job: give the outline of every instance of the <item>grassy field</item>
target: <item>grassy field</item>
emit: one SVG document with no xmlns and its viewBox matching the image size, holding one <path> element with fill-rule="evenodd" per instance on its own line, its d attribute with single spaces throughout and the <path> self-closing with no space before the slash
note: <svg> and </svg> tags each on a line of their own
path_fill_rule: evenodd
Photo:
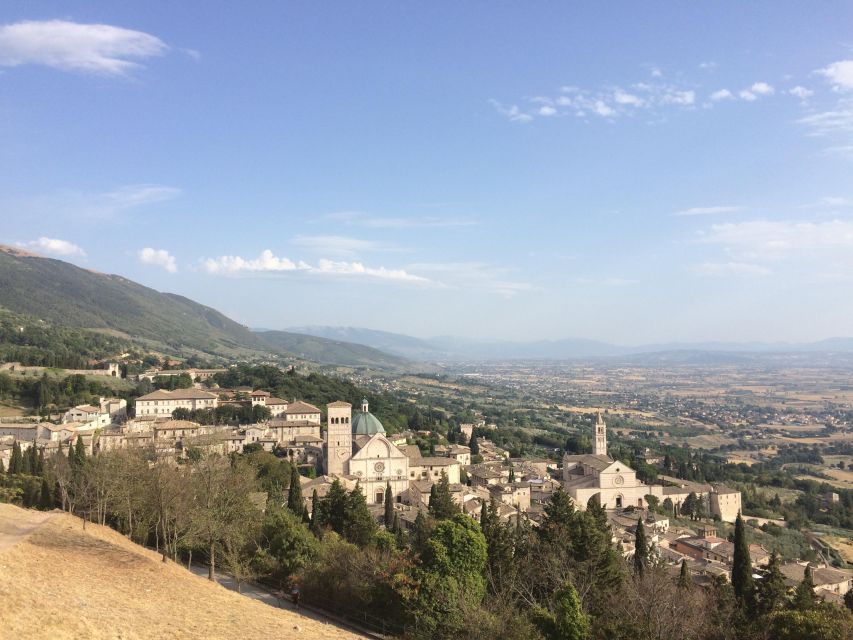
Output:
<svg viewBox="0 0 853 640">
<path fill-rule="evenodd" d="M 61 512 L 45 513 L 25 510 L 6 504 L 0 504 L 0 617 L 0 640 L 27 639 L 63 640 L 80 639 L 185 639 L 196 638 L 232 640 L 242 638 L 275 639 L 296 637 L 309 640 L 333 639 L 354 640 L 362 636 L 323 622 L 247 598 L 194 575 L 177 565 L 162 562 L 157 554 L 132 543 L 112 529 L 89 524 L 84 532 L 80 520 Z"/>
</svg>

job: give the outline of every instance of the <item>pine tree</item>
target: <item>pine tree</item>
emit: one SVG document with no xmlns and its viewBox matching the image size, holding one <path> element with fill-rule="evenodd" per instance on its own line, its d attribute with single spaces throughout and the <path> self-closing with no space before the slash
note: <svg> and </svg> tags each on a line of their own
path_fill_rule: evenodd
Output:
<svg viewBox="0 0 853 640">
<path fill-rule="evenodd" d="M 764 614 L 783 608 L 787 600 L 787 587 L 785 583 L 785 579 L 780 569 L 780 562 L 778 554 L 774 551 L 766 568 L 765 573 L 759 580 L 757 584 L 757 594 L 759 611 Z"/>
<path fill-rule="evenodd" d="M 803 612 L 814 609 L 817 605 L 817 598 L 814 592 L 814 583 L 810 566 L 806 566 L 803 579 L 797 587 L 794 594 L 792 605 L 794 609 Z"/>
<path fill-rule="evenodd" d="M 734 550 L 732 570 L 732 585 L 736 596 L 742 607 L 750 610 L 754 602 L 754 589 L 751 560 L 744 522 L 739 512 L 735 523 L 734 544 Z"/>
<path fill-rule="evenodd" d="M 419 553 L 423 550 L 432 530 L 431 524 L 425 515 L 424 512 L 419 510 L 414 523 L 411 540 L 413 548 Z"/>
<path fill-rule="evenodd" d="M 300 475 L 297 468 L 295 464 L 291 468 L 290 482 L 288 491 L 287 506 L 289 510 L 300 518 L 304 516 L 305 512 L 305 508 L 301 488 Z"/>
<path fill-rule="evenodd" d="M 679 588 L 686 589 L 690 589 L 692 585 L 692 579 L 689 570 L 687 566 L 686 559 L 683 559 L 681 565 L 679 580 L 678 584 Z"/>
<path fill-rule="evenodd" d="M 53 494 L 46 477 L 42 477 L 40 496 L 38 505 L 41 510 L 49 510 L 53 508 Z"/>
<path fill-rule="evenodd" d="M 368 508 L 365 497 L 358 484 L 348 495 L 345 523 L 343 535 L 348 541 L 361 547 L 367 547 L 375 536 L 377 525 Z"/>
<path fill-rule="evenodd" d="M 391 531 L 393 527 L 393 522 L 395 514 L 392 491 L 391 489 L 390 482 L 386 483 L 386 488 L 384 496 L 384 523 L 386 530 Z"/>
<path fill-rule="evenodd" d="M 639 517 L 635 532 L 634 570 L 636 575 L 641 577 L 648 565 L 648 555 L 649 551 L 642 517 Z"/>
<path fill-rule="evenodd" d="M 16 441 L 13 445 L 8 472 L 11 475 L 21 473 L 23 462 L 20 444 Z"/>
<path fill-rule="evenodd" d="M 448 478 L 446 473 L 442 472 L 441 478 L 438 483 L 433 485 L 430 496 L 429 509 L 430 514 L 437 520 L 449 519 L 459 512 L 459 507 L 453 499 L 450 491 Z"/>
</svg>

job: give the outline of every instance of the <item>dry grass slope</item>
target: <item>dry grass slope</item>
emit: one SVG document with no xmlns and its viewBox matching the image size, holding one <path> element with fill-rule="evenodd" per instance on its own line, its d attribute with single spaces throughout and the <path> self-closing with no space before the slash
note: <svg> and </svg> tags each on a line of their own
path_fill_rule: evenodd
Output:
<svg viewBox="0 0 853 640">
<path fill-rule="evenodd" d="M 252 600 L 195 576 L 178 566 L 161 563 L 158 555 L 133 543 L 109 528 L 89 524 L 83 532 L 80 520 L 59 512 L 48 514 L 24 510 L 7 504 L 0 505 L 0 639 L 174 639 L 196 638 L 237 640 L 242 638 L 265 639 L 297 638 L 311 640 L 363 638 L 352 632 Z"/>
</svg>

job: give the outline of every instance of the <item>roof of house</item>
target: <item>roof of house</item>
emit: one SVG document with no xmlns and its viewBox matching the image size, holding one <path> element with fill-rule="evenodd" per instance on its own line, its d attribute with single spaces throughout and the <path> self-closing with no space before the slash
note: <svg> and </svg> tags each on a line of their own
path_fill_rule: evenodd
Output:
<svg viewBox="0 0 853 640">
<path fill-rule="evenodd" d="M 421 457 L 410 460 L 410 466 L 447 466 L 458 465 L 459 463 L 455 458 L 439 457 Z"/>
<path fill-rule="evenodd" d="M 838 584 L 848 581 L 853 580 L 853 571 L 839 569 L 827 567 L 812 567 L 812 579 L 816 587 L 824 585 Z M 797 563 L 788 563 L 780 566 L 780 569 L 787 580 L 797 583 L 802 581 L 805 571 L 805 565 Z"/>
<path fill-rule="evenodd" d="M 568 455 L 564 456 L 564 462 L 576 462 L 583 465 L 588 466 L 599 471 L 602 471 L 614 463 L 615 461 L 606 455 L 583 454 L 581 455 Z"/>
<path fill-rule="evenodd" d="M 269 396 L 265 402 L 266 406 L 286 405 L 285 406 L 289 405 L 288 401 L 280 398 Z"/>
<path fill-rule="evenodd" d="M 201 426 L 198 423 L 186 420 L 169 420 L 155 425 L 155 430 L 168 430 L 191 429 L 195 429 Z"/>
<path fill-rule="evenodd" d="M 285 412 L 288 414 L 297 414 L 320 413 L 320 409 L 315 406 L 303 401 L 295 401 L 289 405 Z"/>
<path fill-rule="evenodd" d="M 268 392 L 263 390 L 256 390 L 251 392 L 251 396 L 254 397 L 269 397 L 272 395 Z"/>
<path fill-rule="evenodd" d="M 329 403 L 327 404 L 327 408 L 351 408 L 352 406 L 351 404 L 343 401 L 334 401 L 336 402 Z"/>
<path fill-rule="evenodd" d="M 96 407 L 91 405 L 81 405 L 74 407 L 73 411 L 74 410 L 87 413 L 100 413 L 100 407 Z"/>
</svg>

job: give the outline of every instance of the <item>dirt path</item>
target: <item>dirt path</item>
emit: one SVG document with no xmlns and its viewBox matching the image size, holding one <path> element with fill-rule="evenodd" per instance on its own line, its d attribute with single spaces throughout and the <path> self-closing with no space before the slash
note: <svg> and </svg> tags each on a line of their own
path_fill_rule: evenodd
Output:
<svg viewBox="0 0 853 640">
<path fill-rule="evenodd" d="M 0 505 L 0 551 L 17 544 L 25 539 L 53 518 L 54 513 L 46 512 L 25 511 L 25 517 L 21 516 L 18 510 L 14 511 L 14 518 L 11 509 L 6 509 L 12 505 Z"/>
</svg>

